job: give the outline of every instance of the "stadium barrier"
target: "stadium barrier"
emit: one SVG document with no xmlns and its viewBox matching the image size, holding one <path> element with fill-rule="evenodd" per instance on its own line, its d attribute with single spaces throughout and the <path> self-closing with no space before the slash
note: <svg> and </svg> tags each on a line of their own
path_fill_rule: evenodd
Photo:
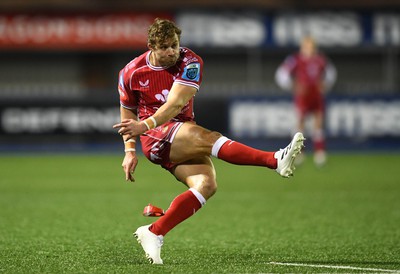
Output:
<svg viewBox="0 0 400 274">
<path fill-rule="evenodd" d="M 0 107 L 0 128 L 1 140 L 0 151 L 10 151 L 28 147 L 32 149 L 57 148 L 84 150 L 94 148 L 99 149 L 108 147 L 113 148 L 120 146 L 120 138 L 111 126 L 119 120 L 119 110 L 117 101 L 114 105 L 67 105 L 59 106 L 55 105 L 5 106 Z M 231 100 L 219 99 L 203 99 L 195 102 L 196 118 L 199 124 L 227 135 L 232 138 L 267 146 L 274 143 L 286 142 L 296 128 L 295 115 L 292 101 L 290 96 L 275 96 L 273 97 L 236 97 Z M 331 140 L 331 147 L 335 149 L 400 149 L 400 96 L 331 96 L 327 98 L 326 109 L 326 137 Z M 305 135 L 311 136 L 309 123 Z"/>
</svg>

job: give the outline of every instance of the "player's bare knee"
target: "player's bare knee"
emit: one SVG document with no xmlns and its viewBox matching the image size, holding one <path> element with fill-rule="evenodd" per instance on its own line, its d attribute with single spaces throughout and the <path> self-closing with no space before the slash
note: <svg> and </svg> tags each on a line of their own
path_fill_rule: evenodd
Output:
<svg viewBox="0 0 400 274">
<path fill-rule="evenodd" d="M 210 177 L 206 175 L 197 175 L 196 178 L 197 179 L 196 183 L 194 187 L 203 195 L 206 200 L 207 200 L 215 194 L 217 190 L 217 184 L 214 178 Z"/>
<path fill-rule="evenodd" d="M 209 135 L 207 139 L 211 144 L 212 146 L 221 136 L 222 138 L 222 134 L 218 132 L 214 131 L 210 131 L 212 132 L 209 132 Z"/>
<path fill-rule="evenodd" d="M 200 193 L 202 193 L 203 197 L 207 200 L 210 198 L 216 193 L 217 189 L 216 185 L 206 185 L 202 187 Z"/>
<path fill-rule="evenodd" d="M 212 147 L 214 144 L 216 140 L 222 136 L 219 132 L 214 131 L 210 131 L 206 129 L 199 127 L 195 128 L 197 129 L 191 132 L 190 141 L 191 153 L 198 156 L 205 155 L 210 155 Z"/>
<path fill-rule="evenodd" d="M 207 199 L 214 195 L 216 193 L 217 189 L 217 184 L 215 180 L 211 180 L 209 181 L 205 184 L 205 188 L 208 194 L 208 198 Z"/>
<path fill-rule="evenodd" d="M 211 149 L 214 144 L 222 135 L 221 133 L 214 131 L 207 131 L 202 134 L 198 140 L 199 141 L 198 146 L 199 147 L 205 148 L 206 151 L 211 151 Z"/>
</svg>

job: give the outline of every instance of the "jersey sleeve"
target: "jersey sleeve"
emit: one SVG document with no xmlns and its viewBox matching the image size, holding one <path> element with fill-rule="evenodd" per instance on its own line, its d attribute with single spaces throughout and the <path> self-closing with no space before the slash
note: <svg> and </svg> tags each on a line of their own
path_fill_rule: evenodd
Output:
<svg viewBox="0 0 400 274">
<path fill-rule="evenodd" d="M 289 72 L 287 73 L 292 73 L 295 68 L 297 63 L 297 59 L 296 56 L 292 55 L 286 57 L 282 65 L 283 68 Z"/>
<path fill-rule="evenodd" d="M 288 56 L 278 68 L 275 74 L 275 80 L 277 84 L 281 89 L 285 90 L 289 90 L 292 88 L 293 84 L 292 73 L 294 69 L 296 64 L 296 60 L 294 56 L 290 55 L 292 56 Z"/>
<path fill-rule="evenodd" d="M 129 71 L 129 70 L 124 69 L 119 72 L 118 90 L 120 99 L 120 103 L 122 107 L 129 109 L 135 110 L 137 107 L 137 98 L 136 98 L 134 93 L 130 88 L 130 83 L 128 75 Z"/>
<path fill-rule="evenodd" d="M 203 65 L 203 61 L 200 56 L 197 55 L 192 52 L 185 49 L 187 51 L 184 56 L 183 61 L 180 68 L 181 72 L 174 82 L 180 84 L 193 87 L 199 90 L 202 81 Z"/>
</svg>

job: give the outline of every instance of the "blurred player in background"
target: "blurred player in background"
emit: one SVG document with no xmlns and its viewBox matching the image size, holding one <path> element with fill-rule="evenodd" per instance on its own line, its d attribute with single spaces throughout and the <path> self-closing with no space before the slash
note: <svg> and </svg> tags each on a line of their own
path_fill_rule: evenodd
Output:
<svg viewBox="0 0 400 274">
<path fill-rule="evenodd" d="M 276 170 L 283 177 L 290 177 L 294 170 L 293 162 L 303 146 L 303 135 L 297 132 L 288 146 L 276 152 L 268 152 L 255 149 L 229 139 L 217 132 L 205 129 L 194 122 L 193 101 L 202 81 L 203 62 L 200 56 L 187 48 L 180 47 L 181 30 L 170 20 L 156 19 L 148 30 L 148 51 L 134 59 L 121 70 L 119 76 L 119 85 L 121 122 L 114 126 L 122 136 L 125 144 L 125 155 L 122 165 L 127 180 L 134 181 L 133 174 L 138 162 L 136 151 L 136 137 L 140 136 L 143 153 L 150 161 L 163 167 L 189 188 L 173 200 L 165 214 L 152 224 L 139 227 L 134 234 L 152 264 L 163 264 L 160 254 L 164 236 L 177 225 L 197 212 L 217 190 L 216 173 L 210 155 L 233 164 L 261 166 Z"/>
<path fill-rule="evenodd" d="M 293 91 L 294 95 L 294 99 L 297 116 L 297 130 L 304 133 L 306 119 L 308 115 L 312 115 L 314 119 L 312 136 L 314 153 L 314 162 L 318 167 L 326 163 L 326 148 L 324 132 L 324 111 L 325 107 L 324 100 L 324 94 L 332 87 L 336 80 L 336 70 L 333 64 L 322 54 L 318 52 L 316 44 L 312 37 L 307 36 L 302 39 L 299 52 L 288 56 L 278 68 L 275 76 L 277 84 L 283 89 Z M 303 155 L 297 159 L 298 164 L 303 159 Z"/>
</svg>

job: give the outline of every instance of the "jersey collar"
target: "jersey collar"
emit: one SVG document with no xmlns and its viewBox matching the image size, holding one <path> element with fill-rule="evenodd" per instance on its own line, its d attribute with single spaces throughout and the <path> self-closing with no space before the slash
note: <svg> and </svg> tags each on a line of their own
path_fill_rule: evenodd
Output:
<svg viewBox="0 0 400 274">
<path fill-rule="evenodd" d="M 146 60 L 147 66 L 151 68 L 152 70 L 159 71 L 166 69 L 168 67 L 156 66 L 152 65 L 150 61 L 150 58 L 151 50 L 149 50 L 146 56 Z"/>
</svg>

